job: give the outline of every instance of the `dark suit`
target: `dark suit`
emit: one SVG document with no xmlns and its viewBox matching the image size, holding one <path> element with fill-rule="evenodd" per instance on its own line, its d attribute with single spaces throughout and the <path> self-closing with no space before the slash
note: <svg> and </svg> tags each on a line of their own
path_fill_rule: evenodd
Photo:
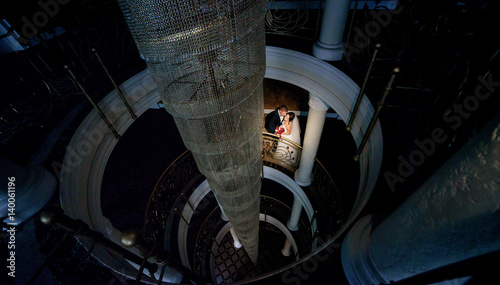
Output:
<svg viewBox="0 0 500 285">
<path fill-rule="evenodd" d="M 268 114 L 265 119 L 265 127 L 268 132 L 274 134 L 277 127 L 281 125 L 280 115 L 279 112 L 279 108 L 276 109 L 276 110 Z"/>
</svg>

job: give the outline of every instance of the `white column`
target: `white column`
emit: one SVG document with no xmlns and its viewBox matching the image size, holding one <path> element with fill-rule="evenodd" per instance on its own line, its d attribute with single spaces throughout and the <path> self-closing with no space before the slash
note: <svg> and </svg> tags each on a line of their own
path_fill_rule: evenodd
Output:
<svg viewBox="0 0 500 285">
<path fill-rule="evenodd" d="M 302 209 L 302 205 L 300 201 L 295 197 L 294 198 L 294 199 L 292 207 L 292 211 L 289 219 L 287 223 L 287 226 L 289 230 L 293 231 L 297 231 L 300 218 L 300 216 Z"/>
<path fill-rule="evenodd" d="M 360 220 L 347 235 L 342 246 L 342 264 L 350 284 L 376 284 L 397 281 L 425 272 L 488 253 L 500 250 L 500 167 L 498 161 L 500 154 L 500 114 L 486 126 L 454 155 L 410 196 L 403 204 L 377 226 L 373 216 L 368 216 Z M 424 157 L 424 153 L 436 149 L 436 143 L 445 142 L 447 134 L 440 128 L 434 130 L 431 138 L 422 141 L 420 149 L 414 151 L 409 158 L 415 160 L 417 156 Z"/>
<path fill-rule="evenodd" d="M 230 232 L 234 241 L 233 245 L 234 245 L 235 248 L 241 248 L 242 245 L 240 241 L 235 232 L 233 227 L 231 227 L 230 230 Z"/>
<path fill-rule="evenodd" d="M 343 46 L 342 42 L 347 19 L 349 10 L 350 0 L 326 0 L 323 11 L 320 35 L 319 40 L 314 43 L 313 48 L 313 55 L 321 59 L 329 61 L 337 61 L 341 59 L 343 54 Z"/>
<path fill-rule="evenodd" d="M 287 237 L 286 239 L 285 244 L 281 252 L 282 252 L 283 255 L 288 257 L 289 255 L 290 257 L 291 249 L 291 243 L 289 239 Z"/>
<path fill-rule="evenodd" d="M 223 207 L 220 207 L 221 211 L 221 219 L 227 222 L 229 221 L 228 217 L 226 216 L 222 208 Z"/>
<path fill-rule="evenodd" d="M 235 248 L 241 248 L 242 245 L 238 237 L 235 232 L 233 227 L 231 225 L 230 232 L 231 234 L 234 242 L 233 244 Z M 221 209 L 221 219 L 227 222 L 229 221 L 228 217 L 225 214 L 222 208 Z"/>
<path fill-rule="evenodd" d="M 15 213 L 14 220 L 6 219 L 4 221 L 13 225 L 22 223 L 39 211 L 51 198 L 55 191 L 57 183 L 56 177 L 40 166 L 22 166 L 15 163 L 6 157 L 0 156 L 0 171 L 3 182 L 0 185 L 0 217 L 7 217 L 11 208 Z M 9 207 L 9 201 L 15 201 L 10 205 L 13 207 Z M 11 182 L 10 186 L 7 182 Z"/>
<path fill-rule="evenodd" d="M 314 163 L 322 133 L 328 107 L 321 101 L 317 99 L 311 98 L 309 101 L 309 110 L 304 137 L 303 147 L 301 154 L 299 167 L 295 173 L 295 181 L 301 186 L 309 186 L 311 182 L 312 174 Z"/>
</svg>

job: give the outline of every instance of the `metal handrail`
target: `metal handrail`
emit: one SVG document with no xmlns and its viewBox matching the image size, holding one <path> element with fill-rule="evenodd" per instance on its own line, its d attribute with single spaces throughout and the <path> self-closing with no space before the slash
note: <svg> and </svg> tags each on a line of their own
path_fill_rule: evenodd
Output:
<svg viewBox="0 0 500 285">
<path fill-rule="evenodd" d="M 144 257 L 144 261 L 151 257 L 155 259 L 158 264 L 162 265 L 162 270 L 161 274 L 162 276 L 166 265 L 172 268 L 183 275 L 188 277 L 191 281 L 197 284 L 202 284 L 206 283 L 202 277 L 198 275 L 188 268 L 184 266 L 179 262 L 172 257 L 170 253 L 160 248 L 152 242 L 143 238 L 136 229 L 130 229 L 122 232 L 121 239 L 123 245 L 127 247 L 133 247 L 137 248 Z M 142 272 L 143 271 L 139 269 L 139 274 L 136 279 L 136 283 L 139 284 L 140 278 Z M 143 265 L 141 263 L 141 269 L 142 269 Z"/>
<path fill-rule="evenodd" d="M 28 285 L 33 284 L 33 283 L 47 266 L 54 258 L 55 256 L 66 242 L 69 238 L 71 233 L 67 232 L 66 232 L 62 239 L 60 240 L 59 241 L 55 248 L 53 248 L 49 255 L 47 257 L 44 262 L 36 271 L 30 278 L 26 283 Z"/>
<path fill-rule="evenodd" d="M 191 178 L 189 175 L 201 174 L 196 170 L 191 171 L 194 161 L 190 151 L 186 151 L 170 164 L 168 168 L 164 171 L 153 192 L 147 208 L 144 228 L 160 227 L 155 232 L 165 233 L 168 225 L 166 221 L 171 221 L 170 215 L 175 215 L 175 211 L 170 211 L 175 207 L 181 209 L 183 202 L 193 210 L 193 205 L 189 203 L 189 190 Z M 290 140 L 267 132 L 263 132 L 263 146 L 262 155 L 263 163 L 277 169 L 290 171 L 290 176 L 297 169 L 299 162 L 302 146 Z M 320 200 L 327 203 L 332 202 L 332 207 L 328 206 L 327 216 L 339 214 L 340 223 L 333 222 L 326 227 L 331 230 L 336 230 L 338 226 L 343 224 L 342 207 L 338 191 L 332 177 L 326 169 L 316 157 L 313 172 L 313 180 L 311 186 L 318 195 Z M 168 205 L 161 203 L 161 209 L 153 207 L 157 204 L 150 201 L 156 197 L 160 197 L 164 200 L 168 193 Z M 145 237 L 154 243 L 162 249 L 165 238 L 155 239 L 150 236 Z M 159 216 L 154 219 L 163 218 L 163 223 L 155 220 L 155 224 L 146 225 L 153 220 L 147 217 L 156 215 L 163 211 L 164 216 Z M 282 159 L 289 157 L 293 148 L 295 159 Z M 324 235 L 335 236 L 335 232 L 323 232 Z M 182 174 L 183 178 L 175 179 L 172 177 L 178 174 Z M 194 272 L 201 273 L 196 269 L 196 264 L 193 268 Z M 314 218 L 315 220 L 322 215 L 316 214 Z M 317 232 L 313 242 L 318 238 Z M 186 163 L 190 164 L 187 166 L 181 166 Z M 273 152 L 273 146 L 277 149 Z M 288 156 L 283 155 L 285 152 Z"/>
<path fill-rule="evenodd" d="M 330 231 L 333 235 L 339 228 L 343 226 L 344 218 L 344 212 L 342 203 L 338 189 L 333 179 L 330 174 L 319 160 L 315 157 L 315 164 L 313 168 L 313 172 L 312 181 L 310 187 L 312 187 L 316 193 L 321 193 L 322 199 L 329 206 L 327 216 L 331 216 L 330 223 Z M 333 221 L 333 217 L 338 217 L 337 221 Z M 323 176 L 325 178 L 320 178 Z"/>
<path fill-rule="evenodd" d="M 293 141 L 267 132 L 263 132 L 263 146 L 262 155 L 263 163 L 274 165 L 278 165 L 292 172 L 293 173 L 298 168 L 302 146 L 301 146 Z"/>
<path fill-rule="evenodd" d="M 150 196 L 146 209 L 143 231 L 147 239 L 156 243 L 160 248 L 163 247 L 165 225 L 164 223 L 170 214 L 170 209 L 173 208 L 176 202 L 185 201 L 182 196 L 184 188 L 191 178 L 197 175 L 201 175 L 195 164 L 190 151 L 186 150 L 167 167 L 156 184 L 153 191 Z M 169 180 L 168 189 L 164 189 L 165 187 L 161 184 L 165 180 Z M 159 226 L 163 228 L 162 230 L 158 231 L 153 230 L 155 226 Z M 186 161 L 189 162 L 186 167 Z"/>
<path fill-rule="evenodd" d="M 123 247 L 104 237 L 102 233 L 90 229 L 88 225 L 81 220 L 75 220 L 64 214 L 60 211 L 54 210 L 46 210 L 41 213 L 41 221 L 45 224 L 49 225 L 56 224 L 67 231 L 67 233 L 73 234 L 75 237 L 84 239 L 88 241 L 92 244 L 101 246 L 110 252 L 118 255 L 134 263 L 139 265 L 144 262 L 144 267 L 148 269 L 151 277 L 154 278 L 154 273 L 158 270 L 158 265 L 149 262 L 129 251 Z"/>
</svg>

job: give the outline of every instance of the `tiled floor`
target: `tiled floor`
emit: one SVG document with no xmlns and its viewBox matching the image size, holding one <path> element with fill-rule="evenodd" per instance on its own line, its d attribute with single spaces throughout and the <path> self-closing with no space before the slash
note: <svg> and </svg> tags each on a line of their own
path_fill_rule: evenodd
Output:
<svg viewBox="0 0 500 285">
<path fill-rule="evenodd" d="M 261 221 L 261 229 L 259 239 L 259 252 L 258 263 L 256 266 L 251 262 L 243 248 L 236 249 L 233 245 L 233 240 L 229 231 L 221 241 L 217 250 L 214 254 L 214 261 L 215 265 L 214 274 L 214 280 L 217 284 L 226 283 L 230 283 L 243 280 L 248 278 L 255 277 L 259 275 L 279 268 L 294 261 L 295 256 L 293 250 L 287 258 L 280 253 L 285 241 L 285 235 L 272 225 L 268 224 L 265 227 Z"/>
</svg>

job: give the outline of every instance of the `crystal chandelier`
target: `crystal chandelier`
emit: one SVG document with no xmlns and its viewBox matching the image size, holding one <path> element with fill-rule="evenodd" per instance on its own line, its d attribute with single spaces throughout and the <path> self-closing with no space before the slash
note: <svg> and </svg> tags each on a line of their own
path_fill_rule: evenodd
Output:
<svg viewBox="0 0 500 285">
<path fill-rule="evenodd" d="M 174 118 L 185 145 L 192 152 L 200 171 L 204 174 L 222 209 L 228 218 L 251 260 L 256 265 L 258 253 L 258 236 L 260 205 L 262 133 L 263 105 L 263 90 L 262 83 L 265 70 L 265 55 L 264 18 L 267 2 L 262 0 L 187 0 L 183 1 L 139 0 L 120 0 L 119 4 L 142 58 L 145 60 L 156 83 L 166 109 Z"/>
</svg>

